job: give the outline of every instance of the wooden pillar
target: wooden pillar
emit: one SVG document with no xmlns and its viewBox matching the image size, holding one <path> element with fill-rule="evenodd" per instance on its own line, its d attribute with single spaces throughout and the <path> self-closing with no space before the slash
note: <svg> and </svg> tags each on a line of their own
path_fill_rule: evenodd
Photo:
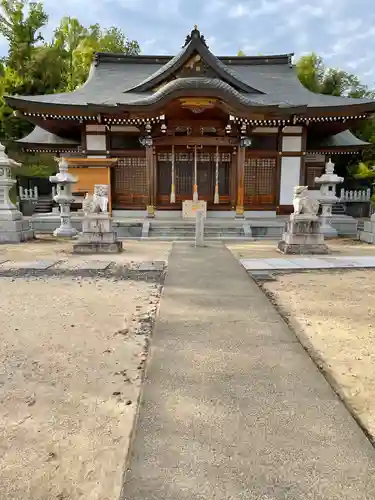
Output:
<svg viewBox="0 0 375 500">
<path fill-rule="evenodd" d="M 230 184 L 230 199 L 232 210 L 234 210 L 236 206 L 237 192 L 237 147 L 234 147 L 233 150 L 231 158 Z"/>
<path fill-rule="evenodd" d="M 175 185 L 175 147 L 176 146 L 172 145 L 171 172 L 171 184 L 170 203 L 172 204 L 176 202 Z"/>
<path fill-rule="evenodd" d="M 198 201 L 199 197 L 198 194 L 197 175 L 197 147 L 198 146 L 194 145 L 194 160 L 193 185 L 193 201 Z"/>
<path fill-rule="evenodd" d="M 237 193 L 236 213 L 236 217 L 243 218 L 244 216 L 244 178 L 245 156 L 245 148 L 239 147 L 237 157 L 237 174 L 238 178 Z"/>
<path fill-rule="evenodd" d="M 306 175 L 306 161 L 305 157 L 307 148 L 307 137 L 308 131 L 307 127 L 304 126 L 302 130 L 302 155 L 301 160 L 300 181 L 300 185 L 304 185 L 307 176 Z"/>
<path fill-rule="evenodd" d="M 216 146 L 215 161 L 215 185 L 214 200 L 214 204 L 219 204 L 219 146 Z"/>
<path fill-rule="evenodd" d="M 157 203 L 158 180 L 157 177 L 157 159 L 155 147 L 153 147 L 152 150 L 153 155 L 152 156 L 152 168 L 153 188 L 153 194 L 152 205 L 155 207 Z"/>
<path fill-rule="evenodd" d="M 108 166 L 107 171 L 108 195 L 108 211 L 112 216 L 112 195 L 111 176 L 111 168 L 109 167 Z"/>
<path fill-rule="evenodd" d="M 153 148 L 152 145 L 146 147 L 146 163 L 148 186 L 148 191 L 147 214 L 148 217 L 155 217 L 155 202 L 154 183 L 155 173 Z"/>
</svg>

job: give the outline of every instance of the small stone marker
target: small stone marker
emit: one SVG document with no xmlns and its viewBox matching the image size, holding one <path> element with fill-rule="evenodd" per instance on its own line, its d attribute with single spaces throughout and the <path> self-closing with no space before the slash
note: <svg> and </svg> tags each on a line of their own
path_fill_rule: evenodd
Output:
<svg viewBox="0 0 375 500">
<path fill-rule="evenodd" d="M 195 239 L 195 246 L 198 247 L 204 246 L 204 212 L 201 210 L 197 210 L 196 213 L 196 218 Z"/>
</svg>

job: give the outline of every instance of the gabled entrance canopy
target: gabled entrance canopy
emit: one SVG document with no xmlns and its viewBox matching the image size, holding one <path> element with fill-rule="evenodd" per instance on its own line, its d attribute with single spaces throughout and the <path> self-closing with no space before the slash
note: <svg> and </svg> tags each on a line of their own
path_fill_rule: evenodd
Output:
<svg viewBox="0 0 375 500">
<path fill-rule="evenodd" d="M 196 27 L 187 38 L 181 52 L 158 70 L 139 84 L 127 91 L 132 92 L 142 92 L 153 91 L 165 84 L 173 80 L 180 79 L 203 77 L 205 79 L 214 79 L 221 80 L 232 86 L 235 90 L 247 93 L 264 94 L 263 92 L 250 86 L 218 59 L 209 49 L 203 36 Z"/>
</svg>

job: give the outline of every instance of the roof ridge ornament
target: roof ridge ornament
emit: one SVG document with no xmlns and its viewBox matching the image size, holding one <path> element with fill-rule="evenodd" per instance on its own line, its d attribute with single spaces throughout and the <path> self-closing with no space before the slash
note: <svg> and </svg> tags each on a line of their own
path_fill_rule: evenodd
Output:
<svg viewBox="0 0 375 500">
<path fill-rule="evenodd" d="M 190 34 L 186 36 L 185 42 L 183 46 L 183 48 L 187 46 L 191 41 L 199 39 L 203 45 L 207 47 L 208 48 L 207 42 L 206 42 L 205 38 L 200 32 L 197 25 L 194 25 L 194 27 Z"/>
</svg>

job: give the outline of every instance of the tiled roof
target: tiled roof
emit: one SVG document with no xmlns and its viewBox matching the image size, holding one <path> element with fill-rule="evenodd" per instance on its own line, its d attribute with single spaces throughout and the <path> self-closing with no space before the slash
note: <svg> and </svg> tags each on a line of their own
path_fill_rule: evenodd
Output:
<svg viewBox="0 0 375 500">
<path fill-rule="evenodd" d="M 341 148 L 350 147 L 361 147 L 371 144 L 356 137 L 350 130 L 346 130 L 342 132 L 329 137 L 325 139 L 320 143 L 321 147 L 337 147 Z"/>
<path fill-rule="evenodd" d="M 14 96 L 6 98 L 9 104 L 17 109 L 27 106 L 27 102 L 34 103 L 67 106 L 86 106 L 90 104 L 109 106 L 119 104 L 137 106 L 152 102 L 165 92 L 164 96 L 171 88 L 167 78 L 193 49 L 198 51 L 209 65 L 215 70 L 222 83 L 232 87 L 231 91 L 226 87 L 227 93 L 248 105 L 266 106 L 274 105 L 315 108 L 336 107 L 367 104 L 369 111 L 375 110 L 375 102 L 368 99 L 359 99 L 331 96 L 312 93 L 301 84 L 291 63 L 291 54 L 254 57 L 215 57 L 204 44 L 200 45 L 196 38 L 193 46 L 191 41 L 175 57 L 157 56 L 128 56 L 121 54 L 97 54 L 86 83 L 80 88 L 72 92 L 38 96 Z M 218 85 L 209 87 L 203 75 L 194 84 L 195 89 L 200 87 L 216 89 Z M 150 85 L 160 81 L 166 86 L 154 94 Z M 180 80 L 175 86 L 182 89 L 182 84 Z M 184 88 L 190 88 L 191 80 Z"/>
<path fill-rule="evenodd" d="M 28 135 L 21 139 L 16 142 L 23 143 L 39 145 L 50 145 L 73 146 L 71 147 L 77 146 L 80 144 L 79 142 L 71 139 L 66 139 L 54 134 L 47 131 L 38 126 L 36 126 Z"/>
</svg>

